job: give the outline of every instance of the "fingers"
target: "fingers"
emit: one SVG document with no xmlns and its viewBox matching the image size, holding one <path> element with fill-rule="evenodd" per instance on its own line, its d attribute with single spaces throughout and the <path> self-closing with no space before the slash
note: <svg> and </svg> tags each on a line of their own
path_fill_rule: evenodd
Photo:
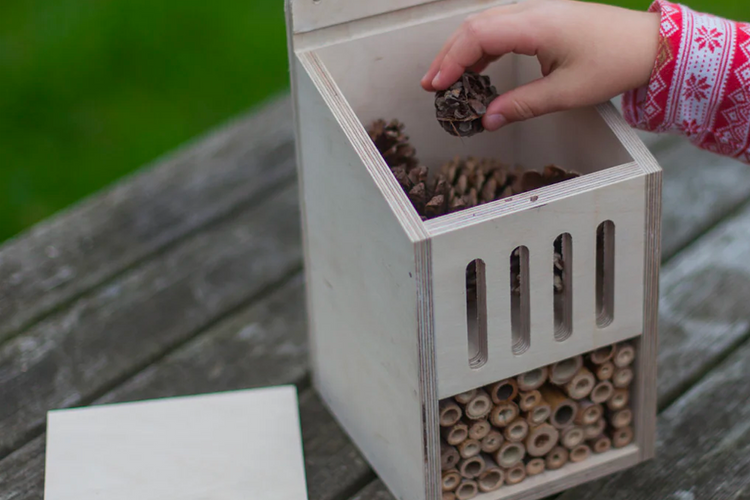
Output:
<svg viewBox="0 0 750 500">
<path fill-rule="evenodd" d="M 455 41 L 461 33 L 460 29 L 453 33 L 431 64 L 430 68 L 422 79 L 421 84 L 424 89 L 428 91 L 435 91 L 436 89 L 432 86 L 432 82 L 439 70 L 441 62 Z"/>
<path fill-rule="evenodd" d="M 487 130 L 494 131 L 509 123 L 518 122 L 554 112 L 573 108 L 581 104 L 571 97 L 573 93 L 569 90 L 574 82 L 567 82 L 570 78 L 563 72 L 554 72 L 548 76 L 512 90 L 496 98 L 489 106 L 486 114 L 483 119 L 483 125 Z"/>
<path fill-rule="evenodd" d="M 451 37 L 434 60 L 421 82 L 423 89 L 432 91 L 445 89 L 454 83 L 467 68 L 476 68 L 482 70 L 490 63 L 506 53 L 515 52 L 522 54 L 535 54 L 536 48 L 530 35 L 534 24 L 532 19 L 525 19 L 533 15 L 524 3 L 494 8 L 474 16 L 470 16 Z"/>
<path fill-rule="evenodd" d="M 456 81 L 466 69 L 483 62 L 484 57 L 495 59 L 509 53 L 532 55 L 536 54 L 538 46 L 533 30 L 525 12 L 489 17 L 477 17 L 466 22 L 460 33 L 448 50 L 440 63 L 438 72 L 432 82 L 434 88 L 440 90 L 447 88 Z"/>
</svg>

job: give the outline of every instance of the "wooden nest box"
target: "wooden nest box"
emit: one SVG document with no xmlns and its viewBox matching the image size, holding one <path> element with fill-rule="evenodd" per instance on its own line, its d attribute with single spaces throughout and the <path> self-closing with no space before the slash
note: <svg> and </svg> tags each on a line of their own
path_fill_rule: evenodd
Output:
<svg viewBox="0 0 750 500">
<path fill-rule="evenodd" d="M 296 127 L 308 297 L 310 344 L 315 386 L 334 414 L 394 495 L 401 500 L 440 500 L 442 493 L 440 400 L 626 340 L 637 351 L 631 397 L 635 438 L 631 444 L 540 474 L 476 497 L 482 500 L 539 498 L 652 458 L 655 442 L 658 277 L 660 254 L 661 170 L 652 156 L 611 104 L 550 115 L 465 139 L 452 138 L 436 123 L 433 96 L 421 89 L 418 82 L 450 33 L 471 13 L 502 3 L 483 0 L 382 0 L 374 3 L 337 0 L 287 0 L 287 18 Z M 378 118 L 402 120 L 422 162 L 433 169 L 455 156 L 493 157 L 535 169 L 551 163 L 585 174 L 579 178 L 423 222 L 368 136 L 365 127 Z M 541 75 L 535 58 L 506 56 L 486 70 L 500 93 Z M 562 235 L 565 261 L 565 288 L 560 294 L 553 287 L 553 243 Z"/>
</svg>

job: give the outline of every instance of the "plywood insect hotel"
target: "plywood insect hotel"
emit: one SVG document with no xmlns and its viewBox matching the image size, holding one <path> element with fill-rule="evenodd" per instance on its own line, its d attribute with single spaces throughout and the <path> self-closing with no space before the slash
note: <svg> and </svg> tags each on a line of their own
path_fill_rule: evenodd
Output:
<svg viewBox="0 0 750 500">
<path fill-rule="evenodd" d="M 395 497 L 403 500 L 539 498 L 652 458 L 655 443 L 657 310 L 660 239 L 661 170 L 642 143 L 610 104 L 551 115 L 506 127 L 498 132 L 473 134 L 475 126 L 462 123 L 462 88 L 472 84 L 468 76 L 455 92 L 437 103 L 438 115 L 457 108 L 458 124 L 437 123 L 435 96 L 419 88 L 420 79 L 449 34 L 471 13 L 501 3 L 477 0 L 349 2 L 342 0 L 288 0 L 287 10 L 305 248 L 311 350 L 315 387 Z M 536 59 L 507 55 L 484 72 L 499 93 L 541 76 Z"/>
</svg>

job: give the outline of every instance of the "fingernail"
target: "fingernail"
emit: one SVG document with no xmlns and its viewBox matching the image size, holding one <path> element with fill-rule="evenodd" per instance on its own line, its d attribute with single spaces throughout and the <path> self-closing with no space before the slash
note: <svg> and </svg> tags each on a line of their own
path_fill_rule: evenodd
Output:
<svg viewBox="0 0 750 500">
<path fill-rule="evenodd" d="M 441 74 L 440 70 L 436 75 L 432 81 L 432 85 L 435 86 L 438 84 Z"/>
<path fill-rule="evenodd" d="M 501 114 L 493 114 L 485 116 L 484 121 L 485 128 L 491 131 L 497 130 L 502 127 L 508 123 L 507 119 Z"/>
</svg>

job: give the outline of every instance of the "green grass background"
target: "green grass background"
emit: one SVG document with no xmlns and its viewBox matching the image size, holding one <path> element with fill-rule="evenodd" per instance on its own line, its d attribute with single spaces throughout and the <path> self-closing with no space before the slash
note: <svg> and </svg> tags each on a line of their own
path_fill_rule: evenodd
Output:
<svg viewBox="0 0 750 500">
<path fill-rule="evenodd" d="M 0 242 L 57 211 L 98 190 L 206 130 L 242 112 L 288 85 L 283 8 L 283 0 L 183 0 L 179 1 L 115 0 L 16 0 L 0 6 Z M 737 0 L 687 0 L 690 7 L 737 19 L 750 19 L 750 3 Z M 610 3 L 641 9 L 648 7 L 649 0 L 614 0 Z"/>
</svg>

